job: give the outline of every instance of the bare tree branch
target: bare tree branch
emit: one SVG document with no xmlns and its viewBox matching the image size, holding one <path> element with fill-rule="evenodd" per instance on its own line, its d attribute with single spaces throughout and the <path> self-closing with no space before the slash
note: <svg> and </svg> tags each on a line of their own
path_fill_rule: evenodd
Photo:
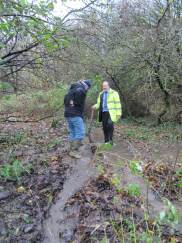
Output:
<svg viewBox="0 0 182 243">
<path fill-rule="evenodd" d="M 66 14 L 62 19 L 62 23 L 66 23 L 64 22 L 68 20 L 66 20 L 71 14 L 81 12 L 90 6 L 94 4 L 97 0 L 94 0 L 92 1 L 88 4 L 81 8 L 77 9 L 73 9 Z"/>
</svg>

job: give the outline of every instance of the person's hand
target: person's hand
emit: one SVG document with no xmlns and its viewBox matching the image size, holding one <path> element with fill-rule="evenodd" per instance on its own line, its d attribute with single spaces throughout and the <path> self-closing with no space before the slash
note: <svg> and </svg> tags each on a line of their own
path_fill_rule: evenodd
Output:
<svg viewBox="0 0 182 243">
<path fill-rule="evenodd" d="M 96 106 L 94 104 L 91 108 L 92 110 L 96 110 Z"/>
</svg>

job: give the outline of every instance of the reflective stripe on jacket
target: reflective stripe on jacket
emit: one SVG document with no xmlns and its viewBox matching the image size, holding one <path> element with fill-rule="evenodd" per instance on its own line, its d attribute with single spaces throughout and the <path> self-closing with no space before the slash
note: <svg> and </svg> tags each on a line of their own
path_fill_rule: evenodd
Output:
<svg viewBox="0 0 182 243">
<path fill-rule="evenodd" d="M 117 91 L 113 90 L 110 87 L 109 93 L 108 91 L 107 104 L 111 118 L 111 119 L 113 122 L 117 122 L 118 121 L 122 114 L 122 109 L 120 100 L 119 95 Z M 100 109 L 101 103 L 101 97 L 103 93 L 103 90 L 99 95 L 97 100 L 97 104 L 95 106 L 96 109 Z"/>
</svg>

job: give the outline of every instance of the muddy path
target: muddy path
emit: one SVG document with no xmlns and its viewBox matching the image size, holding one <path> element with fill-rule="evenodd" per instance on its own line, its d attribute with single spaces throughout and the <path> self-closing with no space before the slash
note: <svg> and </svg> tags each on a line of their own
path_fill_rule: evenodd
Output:
<svg viewBox="0 0 182 243">
<path fill-rule="evenodd" d="M 77 192 L 82 188 L 83 188 L 86 183 L 97 174 L 95 168 L 92 163 L 92 154 L 89 146 L 83 146 L 81 149 L 82 158 L 78 160 L 79 159 L 73 159 L 69 161 L 72 167 L 71 171 L 67 179 L 64 184 L 63 190 L 59 193 L 58 198 L 55 204 L 51 207 L 48 218 L 44 221 L 43 227 L 45 235 L 43 242 L 46 243 L 58 243 L 63 242 L 61 243 L 71 242 L 77 222 L 77 218 L 78 208 L 76 207 L 70 208 L 69 210 L 65 210 L 65 206 L 69 199 Z"/>
<path fill-rule="evenodd" d="M 116 138 L 115 145 L 111 151 L 104 153 L 103 158 L 105 165 L 112 166 L 113 173 L 117 175 L 121 176 L 121 187 L 125 187 L 129 184 L 136 184 L 140 186 L 141 194 L 146 201 L 150 210 L 150 214 L 156 216 L 160 212 L 165 209 L 165 206 L 161 196 L 150 188 L 146 180 L 141 176 L 136 175 L 132 174 L 129 168 L 129 161 L 138 159 L 139 160 L 143 160 L 144 164 L 146 160 L 146 157 L 151 160 L 155 159 L 161 160 L 166 162 L 166 156 L 169 161 L 174 160 L 176 155 L 175 153 L 176 151 L 173 146 L 169 150 L 169 145 L 165 147 L 170 156 L 168 158 L 166 154 L 160 153 L 158 157 L 158 155 L 160 148 L 158 147 L 156 154 L 152 152 L 149 156 L 147 149 L 146 152 L 143 147 L 142 150 L 138 149 L 137 144 L 132 143 L 126 139 L 121 139 Z M 181 201 L 174 203 L 180 213 L 182 213 L 182 202 Z M 100 140 L 101 142 L 102 135 L 100 135 Z M 117 163 L 119 160 L 119 164 Z M 97 132 L 100 133 L 100 131 Z M 164 150 L 164 145 L 163 148 Z"/>
<path fill-rule="evenodd" d="M 148 187 L 144 177 L 132 174 L 129 168 L 129 163 L 131 160 L 142 161 L 143 165 L 149 162 L 153 165 L 156 163 L 173 164 L 176 157 L 177 145 L 181 150 L 182 144 L 169 143 L 160 141 L 152 144 L 123 136 L 122 131 L 126 129 L 123 125 L 116 127 L 115 136 L 115 145 L 110 151 L 101 151 L 95 163 L 91 162 L 93 155 L 91 152 L 88 142 L 81 149 L 82 158 L 80 160 L 71 158 L 67 153 L 68 140 L 65 124 L 61 124 L 56 128 L 52 128 L 50 120 L 39 123 L 26 123 L 23 127 L 21 123 L 5 124 L 1 124 L 1 130 L 6 139 L 0 142 L 0 165 L 6 164 L 11 164 L 18 160 L 20 164 L 26 167 L 30 165 L 31 170 L 27 172 L 26 169 L 18 178 L 10 178 L 0 177 L 1 182 L 0 189 L 0 242 L 4 243 L 17 242 L 26 243 L 37 242 L 54 243 L 59 242 L 68 243 L 73 241 L 78 242 L 98 242 L 87 237 L 87 230 L 98 239 L 102 240 L 105 228 L 107 223 L 114 214 L 118 219 L 122 213 L 128 218 L 131 208 L 135 213 L 135 221 L 142 220 L 142 213 L 141 202 L 147 203 L 150 214 L 154 216 L 164 209 L 164 204 L 161 198 L 160 193 Z M 116 174 L 120 179 L 120 187 L 125 188 L 129 184 L 138 184 L 140 187 L 142 199 L 128 197 L 128 195 L 118 195 L 116 188 L 111 184 L 112 179 Z M 99 144 L 103 142 L 102 128 L 96 128 L 93 132 L 94 141 Z M 100 177 L 98 167 L 103 164 L 107 171 L 106 175 Z M 174 202 L 179 212 L 182 212 L 182 200 Z M 116 195 L 120 197 L 120 203 L 119 208 L 113 203 Z M 154 178 L 160 183 L 162 177 Z M 80 237 L 82 233 L 86 234 L 85 238 Z M 157 173 L 153 172 L 153 176 Z M 124 211 L 120 210 L 124 207 Z M 82 228 L 86 230 L 82 232 Z M 134 204 L 135 209 L 132 208 Z"/>
<path fill-rule="evenodd" d="M 106 155 L 109 155 L 105 157 L 105 161 L 110 164 L 112 160 L 113 161 L 117 161 L 117 156 L 119 160 L 124 161 L 124 166 L 118 170 L 118 166 L 114 162 L 113 167 L 114 171 L 123 175 L 121 181 L 122 187 L 129 183 L 133 184 L 137 184 L 140 186 L 142 195 L 146 200 L 149 205 L 151 211 L 150 214 L 152 215 L 156 215 L 160 212 L 166 208 L 163 201 L 163 196 L 156 190 L 151 189 L 148 184 L 147 179 L 142 176 L 139 176 L 132 174 L 129 168 L 129 161 L 133 160 L 140 161 L 143 166 L 148 163 L 155 165 L 161 164 L 165 164 L 172 167 L 175 162 L 182 154 L 182 142 L 178 143 L 167 143 L 169 142 L 164 143 L 154 144 L 150 145 L 144 142 L 134 141 L 124 138 L 118 133 L 116 136 L 116 144 L 113 148 L 111 152 Z M 179 197 L 179 200 L 173 200 L 173 205 L 177 208 L 178 212 L 182 215 L 182 197 Z M 180 188 L 178 190 L 182 192 Z"/>
<path fill-rule="evenodd" d="M 95 178 L 98 173 L 96 170 L 96 164 L 90 163 L 92 156 L 89 146 L 82 146 L 82 158 L 79 160 L 72 160 L 72 170 L 64 185 L 63 189 L 60 193 L 56 202 L 51 208 L 48 217 L 45 221 L 43 226 L 45 234 L 43 242 L 46 243 L 50 242 L 55 243 L 59 243 L 61 242 L 66 243 L 76 240 L 75 236 L 79 223 L 79 216 L 81 212 L 80 205 L 77 201 L 77 192 L 81 193 L 92 179 Z M 149 153 L 149 148 L 145 146 L 141 148 L 137 143 L 133 143 L 128 140 L 116 135 L 115 145 L 112 150 L 101 153 L 100 159 L 105 166 L 112 170 L 112 174 L 121 176 L 121 187 L 126 187 L 129 183 L 140 185 L 141 195 L 147 206 L 150 216 L 154 218 L 163 210 L 165 210 L 165 206 L 160 196 L 150 189 L 148 185 L 142 176 L 137 176 L 132 174 L 128 167 L 129 160 L 130 161 L 137 158 L 143 159 L 144 161 L 152 155 L 156 158 L 166 160 L 166 153 L 164 157 L 160 153 L 160 157 L 157 157 L 159 149 L 159 146 L 156 153 Z M 96 129 L 93 136 L 95 141 L 99 143 L 103 142 L 103 137 L 101 129 Z M 182 204 L 179 202 L 174 205 L 177 207 L 178 211 L 182 213 Z M 171 160 L 173 155 L 175 157 L 174 149 L 172 154 L 170 150 L 170 158 Z M 71 199 L 76 202 L 68 206 Z M 182 226 L 178 225 L 178 229 Z"/>
</svg>

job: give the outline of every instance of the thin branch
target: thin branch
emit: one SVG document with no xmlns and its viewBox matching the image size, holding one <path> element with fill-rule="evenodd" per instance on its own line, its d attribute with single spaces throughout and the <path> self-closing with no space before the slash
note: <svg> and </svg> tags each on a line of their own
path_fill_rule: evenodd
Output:
<svg viewBox="0 0 182 243">
<path fill-rule="evenodd" d="M 88 4 L 81 8 L 77 9 L 73 9 L 66 14 L 62 19 L 62 23 L 66 23 L 64 22 L 65 20 L 68 21 L 66 20 L 71 14 L 81 12 L 90 6 L 94 4 L 97 0 L 94 0 L 92 1 Z"/>
<path fill-rule="evenodd" d="M 38 46 L 38 44 L 40 43 L 36 42 L 27 47 L 23 49 L 18 51 L 10 52 L 2 57 L 1 58 L 1 59 L 5 59 L 10 56 L 17 55 L 18 54 L 19 55 L 25 52 L 27 52 L 33 48 L 37 46 Z"/>
<path fill-rule="evenodd" d="M 158 30 L 161 22 L 165 16 L 171 5 L 174 1 L 170 2 L 168 2 L 166 7 L 162 15 L 159 19 L 157 23 L 157 27 L 156 25 L 157 30 Z"/>
<path fill-rule="evenodd" d="M 18 72 L 22 70 L 23 68 L 32 63 L 33 60 L 29 61 L 17 69 L 4 75 L 5 76 L 1 76 L 0 79 L 4 79 L 4 78 L 8 77 L 8 76 Z"/>
<path fill-rule="evenodd" d="M 16 17 L 29 18 L 34 20 L 35 21 L 41 21 L 49 24 L 53 24 L 45 20 L 38 17 L 30 16 L 31 15 L 17 14 L 2 14 L 1 13 L 0 18 L 5 17 Z"/>
</svg>

